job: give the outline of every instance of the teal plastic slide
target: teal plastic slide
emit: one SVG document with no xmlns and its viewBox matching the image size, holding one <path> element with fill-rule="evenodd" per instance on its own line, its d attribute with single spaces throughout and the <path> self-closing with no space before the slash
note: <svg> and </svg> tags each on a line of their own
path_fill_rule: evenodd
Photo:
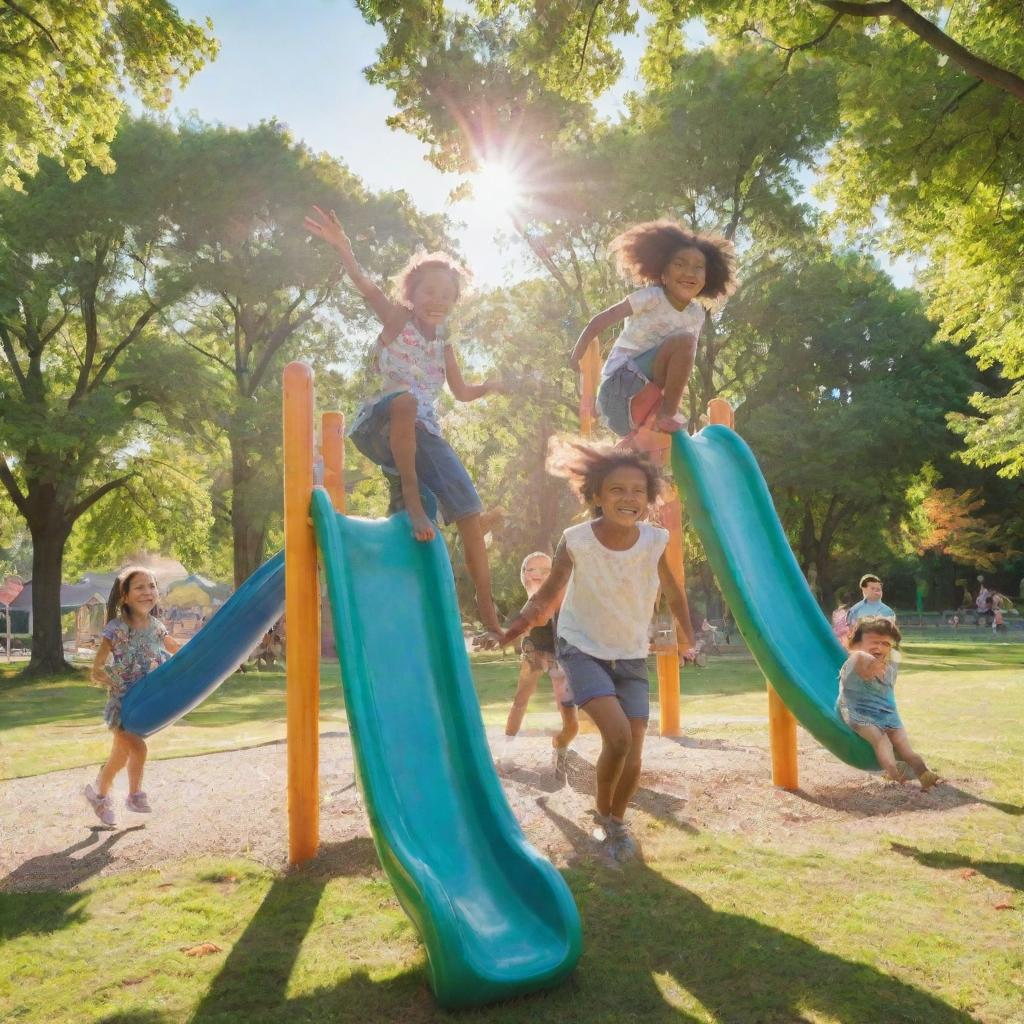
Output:
<svg viewBox="0 0 1024 1024">
<path fill-rule="evenodd" d="M 835 710 L 839 668 L 847 657 L 811 592 L 787 540 L 763 476 L 751 450 L 733 430 L 715 424 L 692 437 L 681 431 L 673 435 L 672 464 L 676 482 L 685 498 L 686 507 L 738 627 L 761 670 L 802 726 L 835 756 L 858 769 L 876 771 L 880 769 L 871 746 L 845 725 Z"/>
<path fill-rule="evenodd" d="M 581 951 L 580 921 L 571 893 L 559 873 L 527 843 L 506 799 L 492 763 L 465 648 L 451 567 L 443 540 L 416 542 L 405 513 L 374 522 L 337 515 L 326 492 L 316 489 L 311 507 L 327 582 L 357 771 L 381 863 L 426 946 L 430 981 L 439 1002 L 448 1008 L 484 1004 L 555 984 L 574 968 Z"/>
</svg>

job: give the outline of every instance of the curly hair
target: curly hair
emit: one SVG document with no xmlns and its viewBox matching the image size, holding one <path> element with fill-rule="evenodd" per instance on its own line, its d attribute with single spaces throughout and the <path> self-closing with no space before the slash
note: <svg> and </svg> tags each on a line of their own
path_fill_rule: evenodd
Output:
<svg viewBox="0 0 1024 1024">
<path fill-rule="evenodd" d="M 592 507 L 597 515 L 601 515 L 601 507 L 596 503 L 604 482 L 615 469 L 627 467 L 637 469 L 645 475 L 647 483 L 647 502 L 652 506 L 660 496 L 662 483 L 659 471 L 646 457 L 633 450 L 613 448 L 608 446 L 596 447 L 583 444 L 575 440 L 555 435 L 550 439 L 547 469 L 552 475 L 567 479 L 580 500 Z"/>
<path fill-rule="evenodd" d="M 468 286 L 471 276 L 470 272 L 453 258 L 442 252 L 420 253 L 414 254 L 394 279 L 395 293 L 402 304 L 411 307 L 415 288 L 429 271 L 440 270 L 449 273 L 455 286 L 456 300 L 460 297 L 464 285 Z"/>
<path fill-rule="evenodd" d="M 680 249 L 695 248 L 702 252 L 706 260 L 705 283 L 699 295 L 709 300 L 731 295 L 736 289 L 734 248 L 732 243 L 720 235 L 690 232 L 677 222 L 665 218 L 635 225 L 619 235 L 610 243 L 609 252 L 614 255 L 618 272 L 628 280 L 650 284 L 660 283 L 665 269 Z"/>
<path fill-rule="evenodd" d="M 112 586 L 107 602 L 106 611 L 108 623 L 123 616 L 132 579 L 139 574 L 146 574 L 156 581 L 150 569 L 136 565 L 127 567 L 120 571 Z"/>
<path fill-rule="evenodd" d="M 851 647 L 861 642 L 866 634 L 871 633 L 886 636 L 892 639 L 893 647 L 899 649 L 903 635 L 896 624 L 889 619 L 878 617 L 868 617 L 858 621 L 852 634 L 848 640 Z"/>
</svg>

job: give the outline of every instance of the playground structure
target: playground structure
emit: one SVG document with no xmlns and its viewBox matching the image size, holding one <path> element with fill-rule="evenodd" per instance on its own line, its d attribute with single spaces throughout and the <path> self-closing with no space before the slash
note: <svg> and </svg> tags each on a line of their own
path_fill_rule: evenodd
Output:
<svg viewBox="0 0 1024 1024">
<path fill-rule="evenodd" d="M 122 704 L 122 723 L 131 732 L 147 736 L 179 719 L 231 675 L 284 610 L 288 623 L 287 696 L 289 861 L 297 865 L 315 856 L 319 843 L 319 749 L 320 557 L 337 643 L 356 768 L 380 861 L 426 946 L 429 978 L 438 1000 L 445 1007 L 477 1005 L 554 985 L 572 969 L 581 954 L 581 922 L 563 877 L 527 843 L 506 800 L 491 759 L 463 639 L 451 565 L 443 540 L 415 541 L 405 513 L 374 521 L 345 516 L 343 419 L 336 412 L 324 415 L 321 434 L 324 487 L 314 486 L 313 376 L 306 365 L 292 362 L 284 371 L 285 549 L 254 573 L 185 648 L 130 689 Z M 821 613 L 793 556 L 754 456 L 735 432 L 727 403 L 713 402 L 710 426 L 696 435 L 638 435 L 638 442 L 671 462 L 675 482 L 741 633 L 767 679 L 774 783 L 789 789 L 797 787 L 796 720 L 841 760 L 864 770 L 878 770 L 872 748 L 843 723 L 835 710 L 838 669 L 846 655 Z M 662 735 L 679 735 L 679 654 L 671 651 L 658 655 Z M 681 504 L 674 496 L 663 513 L 672 533 L 670 561 L 683 583 Z M 580 423 L 591 430 L 597 368 L 589 352 Z"/>
</svg>

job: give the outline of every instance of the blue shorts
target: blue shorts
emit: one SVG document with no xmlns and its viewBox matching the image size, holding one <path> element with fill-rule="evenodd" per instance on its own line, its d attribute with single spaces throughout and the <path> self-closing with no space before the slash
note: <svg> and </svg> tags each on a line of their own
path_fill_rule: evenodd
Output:
<svg viewBox="0 0 1024 1024">
<path fill-rule="evenodd" d="M 618 698 L 626 718 L 648 720 L 650 713 L 649 682 L 646 658 L 631 659 L 601 660 L 586 653 L 559 637 L 557 641 L 557 658 L 565 673 L 571 690 L 573 700 L 578 707 L 583 707 L 593 698 L 609 696 Z"/>
<path fill-rule="evenodd" d="M 426 513 L 435 520 L 439 507 L 445 524 L 450 524 L 483 511 L 483 505 L 468 473 L 451 446 L 441 437 L 416 424 L 416 470 Z M 392 486 L 392 505 L 389 513 L 402 507 L 395 463 L 390 444 L 390 404 L 401 392 L 394 392 L 361 409 L 349 436 L 359 451 L 385 471 Z"/>
<path fill-rule="evenodd" d="M 619 366 L 610 376 L 602 380 L 597 394 L 597 409 L 604 423 L 617 435 L 624 437 L 637 428 L 631 417 L 631 399 L 651 382 L 654 361 L 660 346 L 656 346 Z"/>
</svg>

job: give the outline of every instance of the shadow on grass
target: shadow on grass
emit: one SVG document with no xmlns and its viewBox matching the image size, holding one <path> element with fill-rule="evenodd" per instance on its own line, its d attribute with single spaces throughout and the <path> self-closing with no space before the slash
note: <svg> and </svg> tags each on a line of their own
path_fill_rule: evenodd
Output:
<svg viewBox="0 0 1024 1024">
<path fill-rule="evenodd" d="M 924 794 L 915 783 L 899 785 L 869 784 L 859 781 L 825 787 L 815 792 L 799 789 L 791 792 L 801 800 L 858 818 L 871 818 L 905 814 L 921 811 L 950 810 L 972 804 L 984 804 L 1011 816 L 1024 815 L 1024 808 L 1017 805 L 988 800 L 945 782 Z"/>
<path fill-rule="evenodd" d="M 741 914 L 715 910 L 694 893 L 670 881 L 640 861 L 624 866 L 620 882 L 614 882 L 597 865 L 581 899 L 589 942 L 581 972 L 589 977 L 582 986 L 595 1006 L 601 1005 L 603 992 L 625 991 L 640 1020 L 647 1011 L 665 1019 L 671 991 L 681 989 L 699 1002 L 712 1019 L 731 1022 L 802 1021 L 815 1014 L 839 1021 L 928 1022 L 932 1024 L 969 1024 L 972 1018 L 932 995 L 869 966 L 829 953 L 802 939 Z M 577 850 L 585 855 L 593 850 L 594 840 L 576 825 L 545 806 L 544 811 Z M 671 1020 L 694 1020 L 677 1008 Z"/>
<path fill-rule="evenodd" d="M 1024 891 L 1024 865 L 1015 862 L 979 861 L 956 853 L 936 851 L 923 851 L 914 847 L 895 842 L 890 842 L 890 848 L 896 853 L 915 860 L 923 866 L 940 870 L 970 869 L 989 878 L 1001 885 Z"/>
<path fill-rule="evenodd" d="M 113 831 L 101 826 L 91 828 L 87 837 L 63 850 L 30 858 L 22 863 L 0 881 L 0 893 L 25 892 L 73 888 L 102 871 L 113 860 L 112 847 L 129 833 L 145 828 L 143 824 Z M 100 842 L 100 836 L 106 837 Z"/>
</svg>

